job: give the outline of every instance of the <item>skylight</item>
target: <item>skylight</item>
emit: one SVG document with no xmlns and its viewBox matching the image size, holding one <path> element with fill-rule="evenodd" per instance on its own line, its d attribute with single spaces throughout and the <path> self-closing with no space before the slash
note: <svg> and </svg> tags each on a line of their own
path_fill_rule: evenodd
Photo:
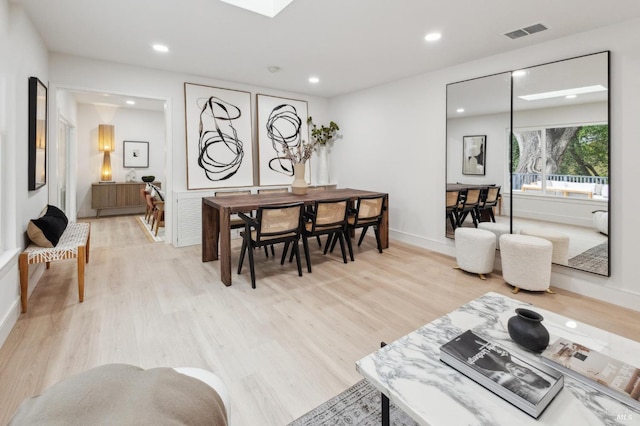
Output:
<svg viewBox="0 0 640 426">
<path fill-rule="evenodd" d="M 576 95 L 597 92 L 608 90 L 601 85 L 595 85 L 593 86 L 588 86 L 562 90 L 519 96 L 519 98 L 529 101 L 545 99 L 559 97 L 565 97 L 571 95 Z"/>
<path fill-rule="evenodd" d="M 272 18 L 274 17 L 290 4 L 294 0 L 220 0 L 226 3 Z"/>
</svg>

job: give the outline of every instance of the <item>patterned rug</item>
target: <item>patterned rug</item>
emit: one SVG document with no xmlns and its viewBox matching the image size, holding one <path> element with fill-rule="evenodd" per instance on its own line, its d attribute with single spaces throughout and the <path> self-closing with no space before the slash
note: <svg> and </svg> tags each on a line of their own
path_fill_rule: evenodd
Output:
<svg viewBox="0 0 640 426">
<path fill-rule="evenodd" d="M 379 426 L 381 422 L 381 396 L 374 386 L 363 379 L 351 387 L 292 422 L 288 426 L 370 426 Z M 398 426 L 414 426 L 418 424 L 400 410 L 390 403 L 390 415 L 391 425 Z"/>
<path fill-rule="evenodd" d="M 608 242 L 604 242 L 570 259 L 568 263 L 569 266 L 603 275 L 608 275 Z"/>
</svg>

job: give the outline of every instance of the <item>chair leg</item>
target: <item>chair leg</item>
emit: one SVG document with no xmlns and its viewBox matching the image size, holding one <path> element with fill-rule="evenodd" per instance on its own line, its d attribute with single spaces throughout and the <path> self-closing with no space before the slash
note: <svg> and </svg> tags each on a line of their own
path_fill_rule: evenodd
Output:
<svg viewBox="0 0 640 426">
<path fill-rule="evenodd" d="M 321 239 L 319 235 L 316 236 L 316 237 L 318 244 L 321 249 L 322 246 Z"/>
<path fill-rule="evenodd" d="M 379 227 L 380 226 L 376 225 L 374 227 L 375 238 L 376 237 L 377 246 L 379 253 L 383 253 L 380 237 L 379 231 Z"/>
<path fill-rule="evenodd" d="M 309 250 L 308 241 L 307 237 L 303 235 L 303 247 L 305 254 L 305 261 L 306 259 L 308 273 L 311 273 L 312 271 L 310 256 Z"/>
<path fill-rule="evenodd" d="M 268 258 L 269 256 L 268 248 L 269 247 L 265 246 L 264 247 L 265 256 Z"/>
<path fill-rule="evenodd" d="M 274 257 L 275 255 L 274 245 L 272 245 L 270 246 L 271 252 L 271 253 Z"/>
<path fill-rule="evenodd" d="M 343 234 L 345 237 L 351 261 L 354 261 L 353 246 L 352 248 L 351 238 L 349 233 L 347 229 L 343 230 Z"/>
<path fill-rule="evenodd" d="M 298 275 L 302 277 L 302 270 L 300 257 L 298 240 L 297 240 L 293 242 L 293 250 L 295 253 L 296 260 L 298 271 Z"/>
<path fill-rule="evenodd" d="M 359 240 L 357 245 L 360 246 L 368 229 L 368 226 L 364 226 L 366 227 L 363 227 Z"/>
<path fill-rule="evenodd" d="M 336 242 L 335 234 L 329 234 L 327 238 L 327 242 L 324 249 L 323 254 L 325 254 L 326 255 L 328 251 L 331 251 L 332 252 L 335 246 Z"/>
<path fill-rule="evenodd" d="M 282 255 L 280 264 L 283 265 L 286 258 L 286 255 L 289 248 L 290 242 L 285 242 Z M 292 258 L 294 254 L 293 249 L 290 255 L 290 263 L 292 260 Z"/>
<path fill-rule="evenodd" d="M 242 268 L 246 250 L 247 250 L 247 243 L 246 238 L 243 238 L 241 249 L 241 251 L 238 265 L 238 269 L 237 273 L 240 274 L 241 274 L 241 270 Z"/>
<path fill-rule="evenodd" d="M 252 287 L 254 289 L 256 288 L 255 277 L 255 276 L 254 255 L 252 247 L 251 248 L 249 243 L 248 246 L 248 250 L 247 248 L 250 266 L 250 270 Z"/>
<path fill-rule="evenodd" d="M 343 263 L 347 263 L 346 251 L 345 248 L 344 237 L 342 232 L 336 232 L 337 236 L 339 239 L 341 250 L 343 261 Z"/>
</svg>

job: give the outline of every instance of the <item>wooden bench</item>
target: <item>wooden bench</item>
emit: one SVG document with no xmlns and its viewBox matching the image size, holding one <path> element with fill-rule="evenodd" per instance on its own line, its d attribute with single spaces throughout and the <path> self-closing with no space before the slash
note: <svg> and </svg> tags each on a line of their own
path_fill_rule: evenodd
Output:
<svg viewBox="0 0 640 426">
<path fill-rule="evenodd" d="M 51 248 L 41 247 L 31 243 L 19 256 L 20 281 L 22 313 L 27 313 L 28 292 L 29 264 L 46 263 L 46 269 L 50 268 L 50 262 L 60 260 L 77 258 L 78 290 L 79 302 L 82 302 L 84 297 L 84 286 L 85 264 L 89 262 L 90 235 L 90 224 L 69 222 L 57 245 Z"/>
</svg>

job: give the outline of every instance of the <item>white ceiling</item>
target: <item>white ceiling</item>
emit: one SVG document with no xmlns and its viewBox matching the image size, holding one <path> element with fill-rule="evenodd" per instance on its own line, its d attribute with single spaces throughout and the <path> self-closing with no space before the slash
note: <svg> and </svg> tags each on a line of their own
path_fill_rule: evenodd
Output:
<svg viewBox="0 0 640 426">
<path fill-rule="evenodd" d="M 318 96 L 332 97 L 406 77 L 419 74 L 626 20 L 640 17 L 640 0 L 617 0 L 613 3 L 600 0 L 445 0 L 295 0 L 273 19 L 238 8 L 218 0 L 55 0 L 11 0 L 22 4 L 50 51 L 195 75 Z M 508 32 L 542 22 L 549 30 L 514 40 L 502 35 Z M 424 36 L 431 31 L 441 31 L 443 39 L 434 43 L 425 42 Z M 170 53 L 159 54 L 150 49 L 153 42 L 169 45 Z M 319 77 L 320 83 L 313 85 L 306 80 L 312 75 Z M 271 65 L 280 67 L 280 72 L 272 73 L 268 69 Z"/>
</svg>

